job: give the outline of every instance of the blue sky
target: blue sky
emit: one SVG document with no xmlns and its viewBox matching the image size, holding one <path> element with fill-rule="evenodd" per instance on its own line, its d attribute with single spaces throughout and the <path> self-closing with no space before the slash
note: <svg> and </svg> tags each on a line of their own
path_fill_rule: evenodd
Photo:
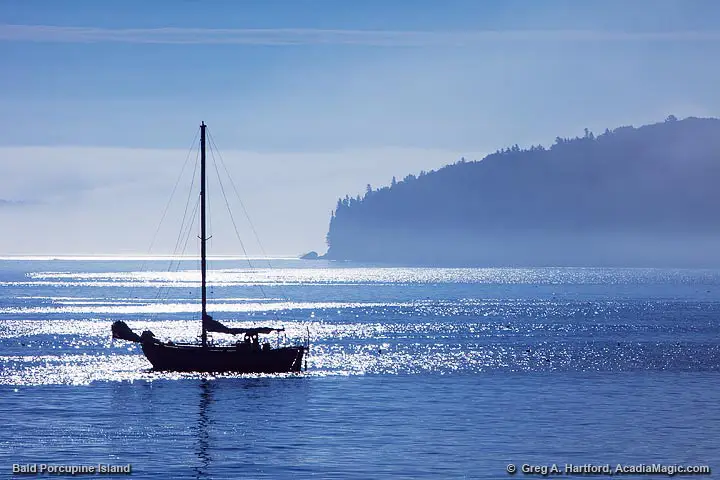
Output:
<svg viewBox="0 0 720 480">
<path fill-rule="evenodd" d="M 720 5 L 712 1 L 384 1 L 63 1 L 0 1 L 0 110 L 0 199 L 27 204 L 0 207 L 0 220 L 9 221 L 24 233 L 0 241 L 0 253 L 144 253 L 168 194 L 160 186 L 166 179 L 170 190 L 200 119 L 208 123 L 234 174 L 240 177 L 240 188 L 269 253 L 292 254 L 311 249 L 322 250 L 329 214 L 338 196 L 362 192 L 367 182 L 377 186 L 397 177 L 454 162 L 461 154 L 472 159 L 509 144 L 550 143 L 554 137 L 580 134 L 585 126 L 593 130 L 659 121 L 672 112 L 677 116 L 717 116 L 720 106 L 718 54 L 720 49 Z M 63 224 L 80 222 L 77 233 L 63 233 Z M 221 253 L 234 253 L 232 247 L 220 244 Z M 142 169 L 156 172 L 151 180 Z"/>
</svg>

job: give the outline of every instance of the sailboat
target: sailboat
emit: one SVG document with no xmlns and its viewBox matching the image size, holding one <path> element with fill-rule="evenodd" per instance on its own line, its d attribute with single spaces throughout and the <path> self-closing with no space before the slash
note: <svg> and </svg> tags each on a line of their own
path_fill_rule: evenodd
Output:
<svg viewBox="0 0 720 480">
<path fill-rule="evenodd" d="M 267 342 L 260 346 L 259 336 L 281 331 L 283 328 L 260 327 L 250 328 L 231 328 L 212 318 L 207 311 L 207 280 L 206 187 L 206 126 L 203 121 L 200 126 L 200 209 L 201 311 L 201 333 L 199 342 L 186 343 L 165 342 L 158 340 L 149 329 L 138 335 L 132 331 L 124 321 L 115 321 L 111 328 L 113 337 L 139 343 L 145 356 L 156 370 L 187 372 L 284 373 L 301 371 L 303 358 L 309 348 L 309 344 L 274 348 Z M 217 345 L 208 341 L 208 332 L 213 332 L 244 336 L 243 341 L 225 345 Z"/>
</svg>

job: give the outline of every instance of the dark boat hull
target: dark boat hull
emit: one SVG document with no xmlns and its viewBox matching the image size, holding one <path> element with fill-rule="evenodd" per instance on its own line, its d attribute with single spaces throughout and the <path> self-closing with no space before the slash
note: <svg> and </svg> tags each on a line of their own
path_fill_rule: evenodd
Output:
<svg viewBox="0 0 720 480">
<path fill-rule="evenodd" d="M 225 372 L 242 373 L 284 373 L 301 371 L 302 361 L 306 348 L 302 346 L 285 347 L 265 350 L 247 348 L 247 345 L 221 347 L 215 346 L 202 347 L 201 345 L 180 345 L 155 342 L 142 342 L 142 348 L 143 352 L 155 370 L 187 372 L 206 372 L 221 373 Z"/>
</svg>

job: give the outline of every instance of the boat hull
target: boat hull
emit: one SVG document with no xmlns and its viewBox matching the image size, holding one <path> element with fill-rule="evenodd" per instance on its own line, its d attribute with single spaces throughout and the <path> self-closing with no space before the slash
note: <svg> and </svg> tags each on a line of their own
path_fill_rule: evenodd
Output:
<svg viewBox="0 0 720 480">
<path fill-rule="evenodd" d="M 302 361 L 306 348 L 302 346 L 285 347 L 265 350 L 247 348 L 245 344 L 223 347 L 213 346 L 203 347 L 199 345 L 181 345 L 156 342 L 142 342 L 142 348 L 143 352 L 155 370 L 165 371 L 221 373 L 225 372 L 242 373 L 284 373 L 301 371 Z"/>
</svg>

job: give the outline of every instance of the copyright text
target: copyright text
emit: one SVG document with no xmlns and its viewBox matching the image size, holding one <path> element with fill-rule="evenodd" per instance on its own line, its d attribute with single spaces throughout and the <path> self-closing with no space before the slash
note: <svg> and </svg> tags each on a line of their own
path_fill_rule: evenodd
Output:
<svg viewBox="0 0 720 480">
<path fill-rule="evenodd" d="M 517 465 L 508 463 L 506 470 L 508 474 L 536 475 L 545 477 L 549 476 L 572 475 L 617 475 L 660 474 L 668 476 L 683 475 L 711 475 L 711 468 L 706 465 L 692 465 L 662 464 L 654 464 L 636 464 L 632 465 L 624 464 L 549 464 L 543 465 L 525 464 Z"/>
</svg>

